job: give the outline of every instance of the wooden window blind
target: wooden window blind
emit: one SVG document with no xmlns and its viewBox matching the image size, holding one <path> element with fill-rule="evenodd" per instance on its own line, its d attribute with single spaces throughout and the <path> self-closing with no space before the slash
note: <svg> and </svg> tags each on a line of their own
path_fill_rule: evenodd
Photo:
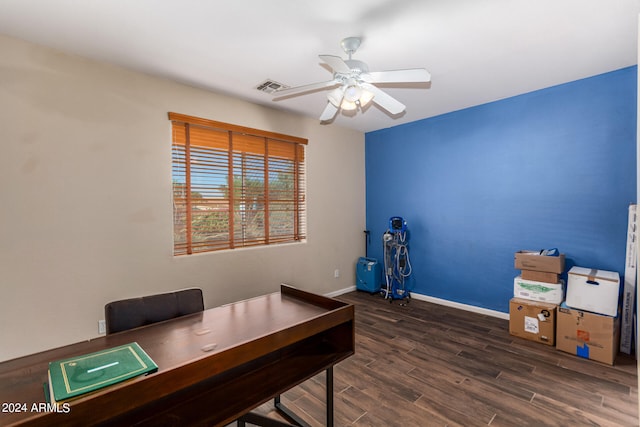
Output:
<svg viewBox="0 0 640 427">
<path fill-rule="evenodd" d="M 306 237 L 305 192 L 305 151 L 306 139 L 228 124 L 175 113 L 168 113 L 172 124 L 172 162 L 174 241 L 174 256 L 242 247 L 300 241 Z"/>
</svg>

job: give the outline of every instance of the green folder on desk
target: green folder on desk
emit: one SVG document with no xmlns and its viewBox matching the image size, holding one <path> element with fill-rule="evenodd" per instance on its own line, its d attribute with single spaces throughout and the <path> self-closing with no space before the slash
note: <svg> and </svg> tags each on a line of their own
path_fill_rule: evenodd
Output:
<svg viewBox="0 0 640 427">
<path fill-rule="evenodd" d="M 56 361 L 49 363 L 49 396 L 52 402 L 60 402 L 142 375 L 157 371 L 157 365 L 136 342 L 92 353 Z"/>
</svg>

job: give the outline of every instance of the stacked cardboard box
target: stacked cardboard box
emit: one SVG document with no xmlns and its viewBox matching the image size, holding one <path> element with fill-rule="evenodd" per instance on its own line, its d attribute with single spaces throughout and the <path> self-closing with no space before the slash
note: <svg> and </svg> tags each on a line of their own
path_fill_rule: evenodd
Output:
<svg viewBox="0 0 640 427">
<path fill-rule="evenodd" d="M 619 290 L 620 280 L 619 273 L 578 267 L 574 267 L 568 272 L 567 295 L 566 300 L 560 307 L 558 312 L 556 348 L 575 355 L 609 364 L 614 364 L 619 348 L 620 327 L 619 304 Z"/>
<path fill-rule="evenodd" d="M 510 313 L 509 330 L 511 335 L 537 342 L 549 345 L 554 345 L 555 341 L 556 315 L 557 305 L 515 297 L 510 300 Z"/>
<path fill-rule="evenodd" d="M 514 297 L 554 304 L 558 305 L 564 300 L 564 282 L 560 281 L 557 283 L 551 283 L 526 280 L 521 276 L 517 276 L 514 280 Z"/>
<path fill-rule="evenodd" d="M 560 282 L 560 275 L 564 272 L 565 264 L 565 254 L 560 254 L 553 256 L 541 255 L 539 251 L 519 251 L 515 253 L 515 268 L 521 270 L 521 276 L 523 280 L 528 280 L 540 282 L 556 284 Z"/>
<path fill-rule="evenodd" d="M 608 364 L 613 365 L 618 352 L 618 344 L 620 333 L 620 316 L 613 317 L 571 308 L 564 303 L 558 308 L 556 331 L 556 348 L 574 355 Z"/>
<path fill-rule="evenodd" d="M 566 302 L 569 307 L 585 310 L 595 313 L 614 317 L 618 315 L 619 301 L 620 279 L 618 272 L 607 271 L 577 267 L 571 268 L 568 274 L 568 285 L 566 298 Z"/>
<path fill-rule="evenodd" d="M 514 279 L 514 297 L 510 302 L 510 331 L 512 335 L 555 346 L 559 350 L 589 359 L 614 365 L 620 338 L 619 293 L 620 279 L 618 273 L 578 267 L 572 267 L 568 274 L 566 289 L 566 301 L 564 282 L 560 279 L 565 267 L 565 255 L 551 256 L 542 255 L 536 251 L 520 251 L 515 253 L 515 268 L 521 270 L 521 274 Z"/>
<path fill-rule="evenodd" d="M 521 274 L 514 279 L 514 297 L 510 302 L 510 321 L 509 328 L 512 335 L 549 345 L 555 345 L 556 319 L 557 306 L 564 300 L 564 284 L 560 279 L 560 275 L 564 270 L 565 257 L 563 253 L 558 256 L 548 256 L 532 251 L 520 251 L 515 253 L 515 268 L 521 270 Z"/>
</svg>

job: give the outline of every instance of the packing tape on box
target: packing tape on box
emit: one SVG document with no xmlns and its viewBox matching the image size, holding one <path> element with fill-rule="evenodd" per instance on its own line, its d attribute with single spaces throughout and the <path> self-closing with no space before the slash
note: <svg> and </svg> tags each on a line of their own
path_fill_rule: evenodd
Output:
<svg viewBox="0 0 640 427">
<path fill-rule="evenodd" d="M 598 284 L 600 283 L 597 281 L 602 281 L 602 280 L 610 282 L 616 282 L 616 280 L 611 278 L 605 277 L 598 277 L 598 269 L 593 269 L 593 268 L 588 271 L 590 272 L 585 274 L 581 273 L 572 273 L 571 271 L 568 273 L 574 274 L 578 276 L 586 277 L 588 281 L 592 281 L 597 283 Z"/>
</svg>

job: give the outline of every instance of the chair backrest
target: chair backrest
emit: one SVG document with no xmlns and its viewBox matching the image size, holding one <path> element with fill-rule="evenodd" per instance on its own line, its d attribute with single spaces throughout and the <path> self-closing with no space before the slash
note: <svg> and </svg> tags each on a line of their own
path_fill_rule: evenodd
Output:
<svg viewBox="0 0 640 427">
<path fill-rule="evenodd" d="M 177 291 L 111 302 L 105 305 L 105 313 L 106 333 L 110 334 L 194 313 L 204 310 L 204 306 L 202 290 L 196 287 Z"/>
</svg>

